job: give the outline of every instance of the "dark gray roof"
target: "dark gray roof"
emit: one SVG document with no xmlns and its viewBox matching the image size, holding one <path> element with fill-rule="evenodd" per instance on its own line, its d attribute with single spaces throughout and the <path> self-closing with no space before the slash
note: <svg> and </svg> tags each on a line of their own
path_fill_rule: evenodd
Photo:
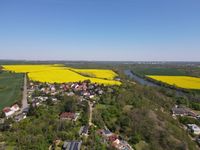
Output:
<svg viewBox="0 0 200 150">
<path fill-rule="evenodd" d="M 82 142 L 83 141 L 71 141 L 69 142 L 65 141 L 62 147 L 63 150 L 80 150 L 80 149 Z"/>
<path fill-rule="evenodd" d="M 172 112 L 175 114 L 181 115 L 182 114 L 188 114 L 188 110 L 184 108 L 178 108 L 174 107 L 173 109 L 172 107 Z"/>
</svg>

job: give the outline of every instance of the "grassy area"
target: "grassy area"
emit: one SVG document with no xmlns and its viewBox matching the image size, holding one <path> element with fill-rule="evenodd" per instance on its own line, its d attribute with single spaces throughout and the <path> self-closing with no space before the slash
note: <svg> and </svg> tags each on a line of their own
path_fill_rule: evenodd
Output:
<svg viewBox="0 0 200 150">
<path fill-rule="evenodd" d="M 1 72 L 0 75 L 0 109 L 1 111 L 4 107 L 12 105 L 13 103 L 18 101 L 20 100 L 22 95 L 21 88 L 23 85 L 23 74 L 18 74 L 6 72 Z"/>
<path fill-rule="evenodd" d="M 144 150 L 148 148 L 148 144 L 144 141 L 140 141 L 139 143 L 135 145 L 136 150 Z"/>
<path fill-rule="evenodd" d="M 82 140 L 78 133 L 83 122 L 81 122 L 81 115 L 79 118 L 76 122 L 69 121 L 65 120 L 61 120 L 59 119 L 59 115 L 63 110 L 64 107 L 65 109 L 65 100 L 60 101 L 57 105 L 50 106 L 48 105 L 38 107 L 37 109 L 31 108 L 32 110 L 32 114 L 29 113 L 29 116 L 24 120 L 19 122 L 12 125 L 12 129 L 7 131 L 3 132 L 4 137 L 7 145 L 14 145 L 15 149 L 26 150 L 32 149 L 33 150 L 43 150 L 48 148 L 52 144 L 54 140 L 69 141 L 74 140 L 78 141 Z M 82 108 L 77 108 L 81 111 Z"/>
<path fill-rule="evenodd" d="M 97 104 L 96 107 L 96 109 L 105 109 L 109 106 L 107 106 L 103 104 Z"/>
</svg>

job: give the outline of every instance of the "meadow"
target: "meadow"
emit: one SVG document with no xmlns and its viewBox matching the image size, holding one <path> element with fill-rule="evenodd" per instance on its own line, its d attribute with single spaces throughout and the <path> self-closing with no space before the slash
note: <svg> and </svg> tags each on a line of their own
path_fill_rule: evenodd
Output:
<svg viewBox="0 0 200 150">
<path fill-rule="evenodd" d="M 4 107 L 12 105 L 12 104 L 21 100 L 21 89 L 23 85 L 23 74 L 15 74 L 7 72 L 1 72 L 0 75 L 0 105 L 0 109 L 1 111 Z"/>
<path fill-rule="evenodd" d="M 171 85 L 182 88 L 187 89 L 200 89 L 200 78 L 187 76 L 163 76 L 151 75 L 147 75 L 147 77 L 154 79 L 158 81 L 160 81 L 168 84 Z"/>
<path fill-rule="evenodd" d="M 52 83 L 56 82 L 57 83 L 72 82 L 76 82 L 80 81 L 89 80 L 93 83 L 95 83 L 107 85 L 119 85 L 122 83 L 113 79 L 118 75 L 116 73 L 111 70 L 90 69 L 78 69 L 67 67 L 63 65 L 56 64 L 54 65 L 3 65 L 4 70 L 9 71 L 11 71 L 17 73 L 27 73 L 30 80 L 35 81 Z"/>
</svg>

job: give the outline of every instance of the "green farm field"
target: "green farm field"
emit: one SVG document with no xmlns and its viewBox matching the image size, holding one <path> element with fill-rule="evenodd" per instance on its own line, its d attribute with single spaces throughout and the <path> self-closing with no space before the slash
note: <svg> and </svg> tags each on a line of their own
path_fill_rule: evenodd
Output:
<svg viewBox="0 0 200 150">
<path fill-rule="evenodd" d="M 2 71 L 4 72 L 0 72 L 0 109 L 1 111 L 4 107 L 9 106 L 16 102 L 20 100 L 22 96 L 22 92 L 21 89 L 23 85 L 23 74 L 18 74 L 6 72 Z"/>
<path fill-rule="evenodd" d="M 168 68 L 160 67 L 144 68 L 137 68 L 137 67 L 133 69 L 134 71 L 135 72 L 141 75 L 167 75 L 176 76 L 180 75 L 179 76 L 183 75 L 187 75 L 187 72 L 185 70 L 177 68 Z"/>
<path fill-rule="evenodd" d="M 200 67 L 196 66 L 192 66 L 174 65 L 162 65 L 156 64 L 158 65 L 135 65 L 130 67 L 130 71 L 131 70 L 136 74 L 141 76 L 152 75 L 156 75 L 173 76 L 185 76 L 200 77 Z"/>
</svg>

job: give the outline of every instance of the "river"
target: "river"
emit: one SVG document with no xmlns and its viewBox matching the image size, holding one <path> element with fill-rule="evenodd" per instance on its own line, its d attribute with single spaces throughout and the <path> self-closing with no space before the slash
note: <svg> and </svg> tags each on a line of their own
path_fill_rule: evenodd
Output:
<svg viewBox="0 0 200 150">
<path fill-rule="evenodd" d="M 134 72 L 130 70 L 126 70 L 124 71 L 125 75 L 127 75 L 129 77 L 142 85 L 144 85 L 154 87 L 159 86 L 149 81 L 145 80 L 145 79 L 138 76 L 133 73 Z"/>
</svg>

